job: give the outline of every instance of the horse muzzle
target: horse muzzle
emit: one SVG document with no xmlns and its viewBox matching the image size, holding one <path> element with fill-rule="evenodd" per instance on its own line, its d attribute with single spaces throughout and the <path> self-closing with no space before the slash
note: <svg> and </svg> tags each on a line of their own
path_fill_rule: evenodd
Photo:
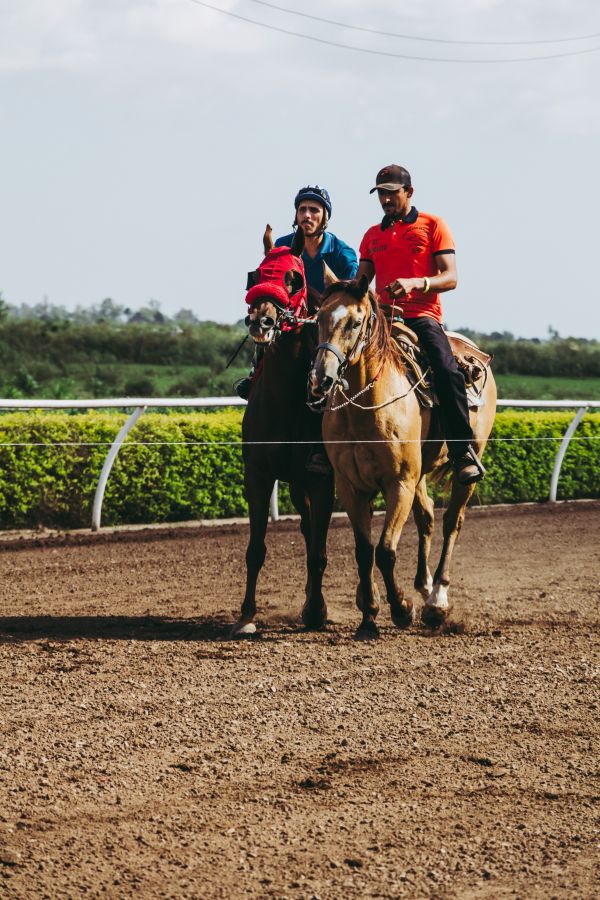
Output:
<svg viewBox="0 0 600 900">
<path fill-rule="evenodd" d="M 246 317 L 245 323 L 248 328 L 249 335 L 256 344 L 268 344 L 274 339 L 276 331 L 276 319 L 268 315 L 264 315 L 253 319 L 250 315 Z"/>
</svg>

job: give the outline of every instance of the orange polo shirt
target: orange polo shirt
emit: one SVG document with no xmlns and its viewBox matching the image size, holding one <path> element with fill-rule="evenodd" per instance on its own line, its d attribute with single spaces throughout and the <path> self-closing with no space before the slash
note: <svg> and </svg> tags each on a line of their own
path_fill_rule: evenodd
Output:
<svg viewBox="0 0 600 900">
<path fill-rule="evenodd" d="M 428 213 L 421 213 L 413 206 L 405 221 L 398 221 L 383 231 L 380 224 L 372 226 L 363 237 L 359 252 L 360 260 L 370 261 L 375 269 L 377 294 L 380 303 L 390 305 L 392 301 L 386 290 L 387 285 L 398 278 L 429 277 L 439 274 L 434 255 L 442 253 L 454 253 L 454 241 L 449 228 L 443 219 Z M 406 319 L 426 315 L 442 322 L 442 309 L 438 293 L 431 290 L 425 294 L 414 290 L 409 297 L 398 298 L 395 303 L 403 309 L 403 314 Z"/>
</svg>

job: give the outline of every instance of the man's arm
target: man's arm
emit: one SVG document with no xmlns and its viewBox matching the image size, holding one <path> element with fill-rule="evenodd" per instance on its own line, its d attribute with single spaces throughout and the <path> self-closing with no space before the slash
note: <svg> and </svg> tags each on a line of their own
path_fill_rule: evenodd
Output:
<svg viewBox="0 0 600 900">
<path fill-rule="evenodd" d="M 336 275 L 341 279 L 353 279 L 356 274 L 358 263 L 356 251 L 338 238 L 338 245 L 335 266 L 332 267 Z"/>
<path fill-rule="evenodd" d="M 438 271 L 436 275 L 428 276 L 429 290 L 440 293 L 455 289 L 457 285 L 457 278 L 456 257 L 454 252 L 441 252 L 434 255 L 434 259 Z M 387 286 L 387 290 L 391 297 L 409 296 L 412 291 L 423 292 L 426 286 L 424 276 L 415 278 L 397 278 Z"/>
</svg>

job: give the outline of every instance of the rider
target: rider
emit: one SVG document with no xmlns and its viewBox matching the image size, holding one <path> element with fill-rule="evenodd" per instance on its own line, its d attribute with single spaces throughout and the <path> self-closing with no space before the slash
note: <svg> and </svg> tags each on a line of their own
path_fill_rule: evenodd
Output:
<svg viewBox="0 0 600 900">
<path fill-rule="evenodd" d="M 301 188 L 296 195 L 294 202 L 296 212 L 292 228 L 302 227 L 305 237 L 305 248 L 302 256 L 308 286 L 321 294 L 324 290 L 323 262 L 327 265 L 339 279 L 353 279 L 357 270 L 357 257 L 355 251 L 347 244 L 331 232 L 326 232 L 332 212 L 331 200 L 327 190 L 316 185 Z M 294 231 L 277 239 L 274 246 L 291 246 L 294 236 Z"/>
<path fill-rule="evenodd" d="M 302 256 L 307 285 L 319 294 L 323 293 L 325 286 L 323 270 L 323 262 L 327 264 L 337 278 L 354 278 L 358 265 L 355 251 L 338 237 L 327 230 L 331 213 L 331 198 L 327 190 L 316 184 L 300 188 L 294 199 L 295 213 L 293 225 L 294 231 L 275 240 L 275 247 L 291 247 L 296 228 L 300 227 L 304 233 L 304 249 Z M 331 467 L 322 444 L 317 444 L 312 448 L 306 468 L 310 471 L 322 475 L 329 474 Z M 257 347 L 249 377 L 244 378 L 235 385 L 235 389 L 240 397 L 247 401 L 252 385 L 252 376 L 259 358 L 260 351 Z"/>
<path fill-rule="evenodd" d="M 369 228 L 361 241 L 358 277 L 365 274 L 370 282 L 375 275 L 379 303 L 396 308 L 403 315 L 406 325 L 416 333 L 432 368 L 449 455 L 460 484 L 472 484 L 482 479 L 485 471 L 472 446 L 473 434 L 470 423 L 464 376 L 458 367 L 442 324 L 442 312 L 439 294 L 453 289 L 458 285 L 454 241 L 445 220 L 431 214 L 418 211 L 411 203 L 413 189 L 409 172 L 400 165 L 388 165 L 378 172 L 375 185 L 369 193 L 377 192 L 384 214 L 382 222 Z"/>
<path fill-rule="evenodd" d="M 352 279 L 356 274 L 358 262 L 355 251 L 347 244 L 327 229 L 332 210 L 330 195 L 325 188 L 315 185 L 301 188 L 294 199 L 295 213 L 293 228 L 301 227 L 305 236 L 305 247 L 302 257 L 308 287 L 320 294 L 324 291 L 324 262 L 339 279 Z M 311 455 L 308 465 L 310 471 L 324 473 L 329 470 L 329 463 L 322 447 L 317 447 Z M 250 375 L 237 383 L 235 389 L 240 397 L 247 400 L 250 392 L 255 365 L 257 361 L 255 357 Z M 294 231 L 275 240 L 275 246 L 292 246 Z"/>
</svg>

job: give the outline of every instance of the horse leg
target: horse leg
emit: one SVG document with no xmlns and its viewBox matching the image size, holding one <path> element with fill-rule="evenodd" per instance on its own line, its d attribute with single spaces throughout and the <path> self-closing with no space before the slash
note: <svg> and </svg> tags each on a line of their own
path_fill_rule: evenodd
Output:
<svg viewBox="0 0 600 900">
<path fill-rule="evenodd" d="M 341 502 L 348 515 L 352 525 L 355 539 L 355 558 L 358 566 L 359 580 L 356 595 L 356 605 L 362 613 L 362 620 L 356 632 L 358 639 L 379 637 L 379 630 L 375 622 L 379 609 L 379 592 L 373 578 L 374 548 L 371 537 L 372 507 L 370 498 L 365 494 L 357 493 L 338 471 L 336 479 L 336 488 Z"/>
<path fill-rule="evenodd" d="M 327 564 L 326 541 L 334 500 L 333 482 L 331 478 L 320 478 L 317 487 L 307 496 L 305 489 L 296 482 L 290 484 L 290 496 L 301 517 L 301 531 L 305 540 L 307 557 L 307 580 L 305 590 L 305 601 L 302 611 L 302 622 L 308 630 L 318 630 L 325 625 L 327 617 L 327 608 L 322 592 L 322 581 Z"/>
<path fill-rule="evenodd" d="M 424 599 L 428 598 L 433 588 L 433 581 L 428 562 L 434 526 L 434 504 L 428 493 L 425 476 L 417 484 L 413 506 L 413 515 L 417 527 L 419 540 L 418 549 L 418 560 L 414 586 Z"/>
<path fill-rule="evenodd" d="M 458 537 L 464 520 L 466 505 L 474 490 L 474 485 L 462 486 L 454 477 L 450 501 L 443 518 L 443 546 L 439 562 L 434 575 L 433 589 L 429 595 L 422 610 L 421 617 L 424 624 L 433 628 L 438 627 L 446 620 L 452 607 L 448 594 L 448 590 L 450 582 L 450 564 L 455 544 Z"/>
<path fill-rule="evenodd" d="M 376 553 L 376 561 L 383 577 L 393 622 L 400 628 L 405 628 L 412 624 L 414 617 L 413 602 L 409 599 L 405 599 L 403 590 L 397 583 L 395 576 L 396 550 L 402 530 L 412 507 L 415 494 L 415 484 L 407 481 L 395 481 L 384 490 L 386 508 L 385 521 Z"/>
<path fill-rule="evenodd" d="M 253 621 L 256 611 L 256 586 L 259 573 L 264 563 L 266 555 L 265 535 L 268 521 L 270 496 L 274 485 L 274 479 L 264 479 L 257 476 L 246 478 L 246 494 L 249 507 L 250 529 L 250 537 L 246 553 L 246 589 L 239 620 L 233 627 L 230 633 L 231 637 L 241 637 L 256 633 L 256 627 Z"/>
</svg>

